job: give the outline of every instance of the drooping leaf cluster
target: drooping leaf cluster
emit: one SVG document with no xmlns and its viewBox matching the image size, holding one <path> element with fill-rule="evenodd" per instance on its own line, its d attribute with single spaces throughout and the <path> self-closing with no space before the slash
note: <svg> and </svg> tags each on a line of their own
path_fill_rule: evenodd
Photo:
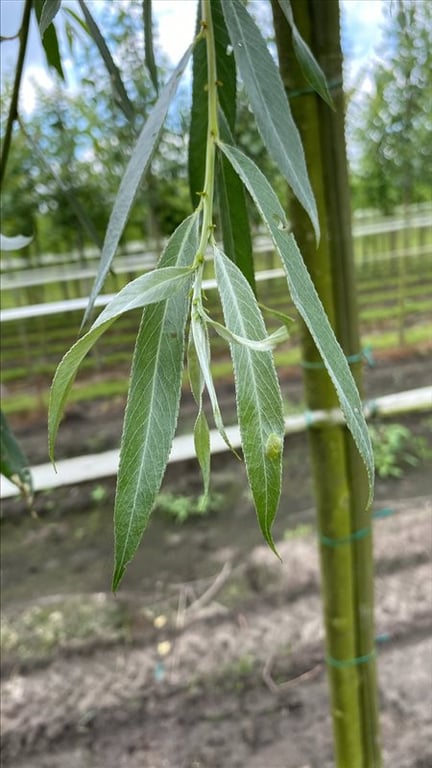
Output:
<svg viewBox="0 0 432 768">
<path fill-rule="evenodd" d="M 286 325 L 269 335 L 255 293 L 253 256 L 248 211 L 252 202 L 279 255 L 293 301 L 311 333 L 337 391 L 343 412 L 368 471 L 371 492 L 373 481 L 372 452 L 360 400 L 346 359 L 335 337 L 292 234 L 283 207 L 270 183 L 254 162 L 235 145 L 237 106 L 237 82 L 240 78 L 264 147 L 307 213 L 316 237 L 320 238 L 317 209 L 306 166 L 300 137 L 294 122 L 277 66 L 257 25 L 241 0 L 200 0 L 196 36 L 164 86 L 157 72 L 151 41 L 151 2 L 145 0 L 143 8 L 147 26 L 145 52 L 151 76 L 160 93 L 144 124 L 140 126 L 114 201 L 102 247 L 100 263 L 83 323 L 88 320 L 109 271 L 144 178 L 148 173 L 181 79 L 192 56 L 193 80 L 189 151 L 189 182 L 194 211 L 175 229 L 164 250 L 156 269 L 139 277 L 122 289 L 63 358 L 55 375 L 50 396 L 49 437 L 51 458 L 64 406 L 81 361 L 104 331 L 122 314 L 134 308 L 143 307 L 142 321 L 137 335 L 122 438 L 115 510 L 115 560 L 113 588 L 117 588 L 147 525 L 166 468 L 176 427 L 182 384 L 183 362 L 187 356 L 189 379 L 198 410 L 194 433 L 196 450 L 204 481 L 204 496 L 209 492 L 210 432 L 203 405 L 205 391 L 209 397 L 215 426 L 230 446 L 211 373 L 210 329 L 216 331 L 229 343 L 232 358 L 242 453 L 262 534 L 273 550 L 272 528 L 281 492 L 284 428 L 281 393 L 272 354 L 273 347 L 287 336 Z M 327 97 L 323 74 L 296 30 L 289 3 L 280 1 L 291 24 L 298 54 L 309 83 Z M 216 321 L 208 314 L 202 283 L 208 258 L 212 260 L 225 324 Z M 111 66 L 106 49 L 93 28 L 93 36 L 109 70 Z M 117 93 L 126 114 L 128 108 L 117 83 Z"/>
</svg>

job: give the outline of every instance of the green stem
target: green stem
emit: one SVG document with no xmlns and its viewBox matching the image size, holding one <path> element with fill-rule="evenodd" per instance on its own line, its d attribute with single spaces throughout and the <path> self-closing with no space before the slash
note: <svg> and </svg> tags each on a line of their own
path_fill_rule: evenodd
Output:
<svg viewBox="0 0 432 768">
<path fill-rule="evenodd" d="M 193 292 L 193 303 L 196 308 L 200 307 L 202 303 L 202 282 L 205 258 L 205 251 L 213 233 L 213 202 L 214 198 L 216 143 L 219 137 L 217 114 L 218 101 L 217 86 L 216 54 L 215 47 L 213 23 L 211 11 L 211 0 L 201 0 L 202 6 L 202 32 L 205 36 L 206 41 L 208 78 L 207 89 L 208 113 L 208 126 L 205 161 L 204 187 L 201 193 L 200 207 L 202 211 L 202 220 L 200 240 L 194 264 L 196 271 Z"/>
<path fill-rule="evenodd" d="M 198 262 L 204 262 L 205 251 L 213 230 L 213 205 L 215 178 L 215 163 L 216 143 L 219 137 L 219 133 L 217 117 L 217 107 L 218 103 L 217 84 L 216 56 L 213 25 L 210 0 L 202 0 L 202 24 L 206 39 L 208 82 L 207 87 L 208 109 L 208 128 L 205 163 L 204 189 L 201 194 L 201 201 L 203 213 L 202 229 L 197 258 Z"/>
<path fill-rule="evenodd" d="M 23 69 L 28 37 L 31 10 L 32 8 L 32 0 L 26 0 L 23 15 L 21 27 L 19 33 L 19 49 L 12 95 L 1 155 L 0 168 L 0 184 L 2 183 L 6 168 L 11 142 L 13 127 L 18 115 L 18 102 Z"/>
</svg>

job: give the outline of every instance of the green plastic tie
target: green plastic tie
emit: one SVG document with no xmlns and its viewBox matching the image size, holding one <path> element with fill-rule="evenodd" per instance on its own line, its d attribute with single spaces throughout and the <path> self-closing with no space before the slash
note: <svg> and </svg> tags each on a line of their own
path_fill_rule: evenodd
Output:
<svg viewBox="0 0 432 768">
<path fill-rule="evenodd" d="M 357 541 L 367 536 L 371 531 L 371 526 L 367 526 L 345 537 L 335 538 L 329 537 L 324 535 L 320 535 L 319 538 L 320 543 L 329 547 L 336 547 L 348 544 L 354 541 Z M 382 519 L 393 515 L 395 511 L 390 508 L 383 508 L 372 512 L 372 519 Z"/>
<path fill-rule="evenodd" d="M 354 541 L 360 540 L 368 535 L 372 527 L 368 526 L 363 528 L 348 536 L 339 538 L 333 538 L 322 535 L 320 537 L 320 542 L 324 545 L 330 547 L 336 547 L 348 544 Z"/>
<path fill-rule="evenodd" d="M 353 667 L 359 665 L 367 663 L 375 658 L 376 654 L 376 649 L 374 648 L 371 652 L 363 656 L 351 658 L 352 659 L 338 660 L 331 656 L 326 656 L 326 663 L 331 666 L 337 669 L 345 669 Z"/>
<path fill-rule="evenodd" d="M 346 356 L 347 364 L 354 364 L 365 360 L 370 367 L 375 367 L 375 361 L 373 355 L 372 348 L 369 346 L 363 348 L 361 352 Z M 305 360 L 301 362 L 301 367 L 308 369 L 323 369 L 326 367 L 323 361 L 309 361 Z"/>
<path fill-rule="evenodd" d="M 376 647 L 370 653 L 360 657 L 356 657 L 345 660 L 339 660 L 329 656 L 326 657 L 326 663 L 331 666 L 338 669 L 344 669 L 366 663 L 372 660 L 376 655 Z M 375 636 L 375 643 L 380 644 L 391 641 L 391 635 L 388 633 L 383 633 Z"/>
</svg>

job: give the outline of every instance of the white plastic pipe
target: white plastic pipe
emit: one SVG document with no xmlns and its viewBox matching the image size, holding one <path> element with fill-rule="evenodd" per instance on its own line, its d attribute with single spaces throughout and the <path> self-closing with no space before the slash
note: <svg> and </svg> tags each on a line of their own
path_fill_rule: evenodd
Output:
<svg viewBox="0 0 432 768">
<path fill-rule="evenodd" d="M 57 473 L 50 463 L 31 468 L 35 492 L 115 476 L 118 470 L 119 450 L 112 450 L 106 452 L 62 460 L 57 463 Z M 432 410 L 432 386 L 384 396 L 363 404 L 366 418 L 377 415 L 382 416 L 389 416 L 408 412 Z M 344 417 L 339 409 L 328 411 L 308 411 L 298 415 L 287 417 L 285 421 L 286 434 L 299 433 L 313 426 L 344 422 Z M 169 463 L 184 461 L 195 457 L 195 453 L 193 435 L 185 435 L 174 438 Z M 212 429 L 210 436 L 212 454 L 229 451 L 226 444 L 217 431 Z M 19 492 L 16 486 L 3 477 L 0 477 L 0 495 L 2 499 L 16 496 Z M 237 425 L 226 428 L 227 435 L 233 448 L 239 448 L 241 444 L 239 427 Z"/>
</svg>

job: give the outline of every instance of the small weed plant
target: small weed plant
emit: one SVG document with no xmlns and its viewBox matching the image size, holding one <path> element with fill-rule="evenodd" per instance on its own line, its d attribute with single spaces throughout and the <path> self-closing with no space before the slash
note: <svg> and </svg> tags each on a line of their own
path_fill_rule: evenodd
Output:
<svg viewBox="0 0 432 768">
<path fill-rule="evenodd" d="M 370 428 L 370 432 L 373 446 L 376 471 L 379 477 L 384 478 L 393 477 L 398 478 L 402 476 L 407 468 L 416 466 L 423 460 L 432 455 L 432 451 L 428 446 L 425 437 L 414 435 L 408 427 L 398 423 L 375 426 Z"/>
<path fill-rule="evenodd" d="M 156 505 L 156 509 L 164 514 L 177 523 L 182 524 L 190 521 L 194 519 L 204 517 L 221 509 L 224 498 L 222 494 L 210 493 L 206 500 L 203 495 L 196 497 L 185 495 L 177 495 L 167 492 L 158 495 Z"/>
</svg>

